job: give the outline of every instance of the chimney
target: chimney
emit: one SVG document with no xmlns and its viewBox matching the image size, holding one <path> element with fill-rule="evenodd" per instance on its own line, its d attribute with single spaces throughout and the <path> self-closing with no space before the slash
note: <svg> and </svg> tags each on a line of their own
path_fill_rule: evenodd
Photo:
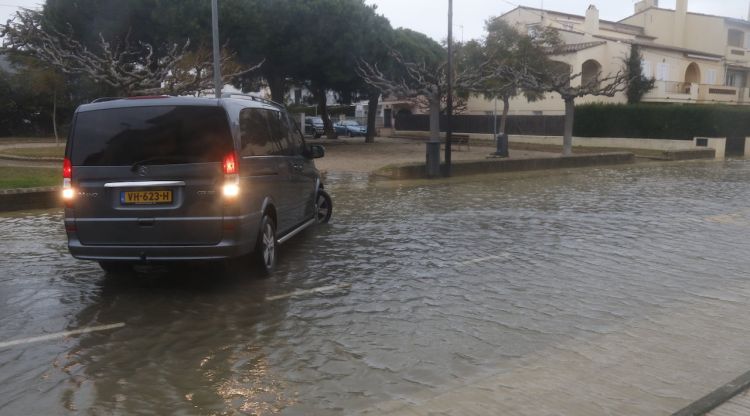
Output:
<svg viewBox="0 0 750 416">
<path fill-rule="evenodd" d="M 684 47 L 685 30 L 686 24 L 688 4 L 688 0 L 677 0 L 676 5 L 673 37 L 675 46 Z"/>
<path fill-rule="evenodd" d="M 658 0 L 641 0 L 635 4 L 635 13 L 638 13 L 653 7 L 658 8 L 659 4 Z"/>
<path fill-rule="evenodd" d="M 599 10 L 594 5 L 590 5 L 586 12 L 584 24 L 584 32 L 589 35 L 596 35 L 599 31 Z"/>
</svg>

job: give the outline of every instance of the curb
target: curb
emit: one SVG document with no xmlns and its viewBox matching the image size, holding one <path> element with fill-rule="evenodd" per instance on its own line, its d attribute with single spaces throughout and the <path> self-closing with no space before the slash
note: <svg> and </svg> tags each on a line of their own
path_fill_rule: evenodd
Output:
<svg viewBox="0 0 750 416">
<path fill-rule="evenodd" d="M 452 176 L 463 176 L 483 174 L 558 169 L 623 164 L 631 164 L 635 162 L 635 156 L 631 153 L 612 153 L 579 155 L 520 159 L 490 159 L 474 161 L 457 161 L 452 164 Z M 425 163 L 407 163 L 389 166 L 375 171 L 374 175 L 391 179 L 420 179 L 427 178 Z"/>
<path fill-rule="evenodd" d="M 34 209 L 42 209 L 62 207 L 62 203 L 60 199 L 60 187 L 40 187 L 38 188 L 12 189 L 0 190 L 0 212 L 16 211 Z"/>
<path fill-rule="evenodd" d="M 704 415 L 730 400 L 750 387 L 750 370 L 730 382 L 722 386 L 705 396 L 673 414 L 672 416 L 697 416 Z"/>
<path fill-rule="evenodd" d="M 4 154 L 0 153 L 0 159 L 10 160 L 15 161 L 19 161 L 42 162 L 58 162 L 62 163 L 64 158 L 44 157 L 33 157 L 19 156 Z"/>
</svg>

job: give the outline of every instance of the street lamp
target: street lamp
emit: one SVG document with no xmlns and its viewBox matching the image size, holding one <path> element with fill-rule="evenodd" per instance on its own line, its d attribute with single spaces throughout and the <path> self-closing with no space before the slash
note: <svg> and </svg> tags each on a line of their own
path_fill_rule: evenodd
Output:
<svg viewBox="0 0 750 416">
<path fill-rule="evenodd" d="M 448 46 L 447 45 L 448 53 L 447 78 L 448 87 L 447 96 L 447 116 L 446 120 L 447 124 L 446 131 L 445 160 L 445 176 L 451 176 L 452 128 L 453 104 L 453 69 L 452 46 L 453 0 L 448 0 Z"/>
<path fill-rule="evenodd" d="M 213 48 L 213 58 L 215 95 L 217 99 L 221 97 L 222 86 L 221 78 L 220 55 L 219 42 L 218 19 L 218 0 L 212 0 L 212 26 Z"/>
</svg>

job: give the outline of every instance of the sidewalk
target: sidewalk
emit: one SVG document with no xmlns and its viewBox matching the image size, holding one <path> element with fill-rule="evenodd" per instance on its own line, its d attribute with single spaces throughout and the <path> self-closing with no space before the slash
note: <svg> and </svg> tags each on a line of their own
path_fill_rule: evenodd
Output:
<svg viewBox="0 0 750 416">
<path fill-rule="evenodd" d="M 308 140 L 309 143 L 322 144 L 326 149 L 326 156 L 321 159 L 317 159 L 315 163 L 319 170 L 330 172 L 346 172 L 369 173 L 391 164 L 412 163 L 424 163 L 426 156 L 426 146 L 424 142 L 412 139 L 384 138 L 378 137 L 373 144 L 364 144 L 364 138 L 360 137 L 329 140 Z M 452 161 L 462 161 L 485 160 L 491 153 L 495 152 L 495 147 L 475 145 L 469 147 L 465 145 L 460 146 L 455 145 L 452 148 Z M 560 156 L 556 153 L 527 150 L 510 150 L 510 159 L 549 157 Z M 444 157 L 444 148 L 441 148 L 441 161 Z"/>
</svg>

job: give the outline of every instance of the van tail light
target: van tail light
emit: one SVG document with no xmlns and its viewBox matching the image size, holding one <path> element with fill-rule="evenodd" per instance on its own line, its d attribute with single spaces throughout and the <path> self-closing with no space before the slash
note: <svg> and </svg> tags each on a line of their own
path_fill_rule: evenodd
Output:
<svg viewBox="0 0 750 416">
<path fill-rule="evenodd" d="M 63 162 L 63 178 L 62 197 L 67 206 L 73 199 L 75 194 L 74 190 L 72 186 L 72 164 L 69 158 L 65 158 Z"/>
<path fill-rule="evenodd" d="M 224 157 L 222 166 L 223 168 L 223 172 L 225 175 L 236 174 L 238 173 L 238 169 L 237 162 L 238 158 L 235 152 L 231 152 Z"/>
<path fill-rule="evenodd" d="M 237 154 L 235 152 L 231 152 L 225 156 L 222 162 L 222 167 L 224 175 L 224 184 L 222 189 L 222 193 L 225 198 L 231 200 L 236 199 L 240 193 L 240 184 L 238 160 Z"/>
<path fill-rule="evenodd" d="M 69 158 L 65 158 L 63 162 L 63 178 L 66 179 L 71 179 L 72 177 L 72 164 Z"/>
</svg>

